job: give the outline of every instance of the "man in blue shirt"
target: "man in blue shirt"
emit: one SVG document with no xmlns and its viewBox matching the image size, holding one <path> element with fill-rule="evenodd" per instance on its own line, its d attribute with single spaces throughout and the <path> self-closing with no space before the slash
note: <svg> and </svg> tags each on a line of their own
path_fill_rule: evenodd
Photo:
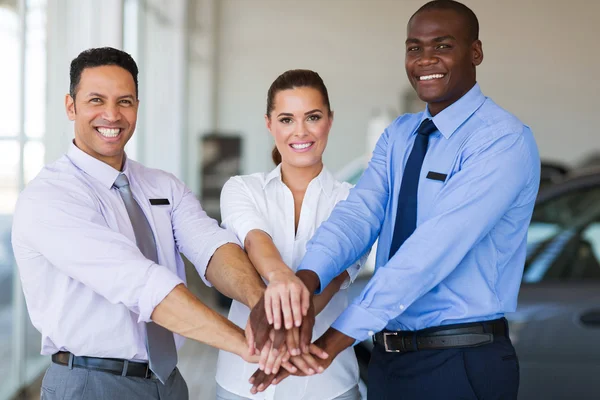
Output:
<svg viewBox="0 0 600 400">
<path fill-rule="evenodd" d="M 428 104 L 424 112 L 399 116 L 381 135 L 366 171 L 345 202 L 340 202 L 307 246 L 307 252 L 297 273 L 311 293 L 318 292 L 349 265 L 361 256 L 379 239 L 375 273 L 364 290 L 316 343 L 329 354 L 328 360 L 320 361 L 325 368 L 342 349 L 373 336 L 375 344 L 369 369 L 369 398 L 435 399 L 516 398 L 519 378 L 517 357 L 510 341 L 504 313 L 515 310 L 525 257 L 527 231 L 539 185 L 541 163 L 531 129 L 483 95 L 476 80 L 476 68 L 484 60 L 477 18 L 467 6 L 451 0 L 437 0 L 425 4 L 409 19 L 406 44 L 406 69 L 409 80 L 420 98 Z M 257 371 L 253 386 L 263 389 L 272 379 Z M 282 380 L 289 372 L 282 369 L 274 382 Z M 302 355 L 290 359 L 295 366 L 302 362 Z"/>
</svg>

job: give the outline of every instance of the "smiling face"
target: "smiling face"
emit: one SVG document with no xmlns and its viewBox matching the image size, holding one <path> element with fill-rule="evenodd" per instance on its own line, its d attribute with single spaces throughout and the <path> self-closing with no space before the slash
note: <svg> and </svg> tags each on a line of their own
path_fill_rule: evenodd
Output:
<svg viewBox="0 0 600 400">
<path fill-rule="evenodd" d="M 483 61 L 483 55 L 481 41 L 470 39 L 468 26 L 461 15 L 451 10 L 429 10 L 420 12 L 413 16 L 409 22 L 407 30 L 405 66 L 409 80 L 416 91 L 420 99 L 427 102 L 431 114 L 435 115 L 458 100 L 472 88 L 476 82 L 475 68 Z"/>
<path fill-rule="evenodd" d="M 308 86 L 278 91 L 274 98 L 274 107 L 270 114 L 265 116 L 267 127 L 273 136 L 278 150 L 281 155 L 282 163 L 298 168 L 322 166 L 322 155 L 326 147 L 328 136 L 333 120 L 333 115 L 324 103 L 322 94 L 316 89 Z"/>
<path fill-rule="evenodd" d="M 87 68 L 83 70 L 77 89 L 75 100 L 68 94 L 65 102 L 68 118 L 75 122 L 75 143 L 78 148 L 90 155 L 110 165 L 117 170 L 121 170 L 124 157 L 124 147 L 133 134 L 136 125 L 138 105 L 135 83 L 131 74 L 123 68 L 113 65 L 108 65 L 97 67 Z"/>
</svg>

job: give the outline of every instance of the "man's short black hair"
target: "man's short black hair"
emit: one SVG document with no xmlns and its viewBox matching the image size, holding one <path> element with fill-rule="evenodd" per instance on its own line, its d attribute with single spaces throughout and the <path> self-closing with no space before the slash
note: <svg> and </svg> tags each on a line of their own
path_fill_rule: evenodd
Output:
<svg viewBox="0 0 600 400">
<path fill-rule="evenodd" d="M 91 48 L 80 53 L 76 58 L 72 60 L 70 67 L 70 88 L 69 93 L 74 100 L 83 69 L 110 65 L 116 65 L 128 71 L 132 76 L 135 83 L 136 97 L 138 97 L 138 68 L 136 63 L 128 53 L 111 47 L 104 47 L 100 48 Z"/>
<path fill-rule="evenodd" d="M 469 39 L 473 42 L 479 39 L 479 23 L 476 15 L 469 7 L 457 1 L 451 0 L 433 0 L 424 5 L 415 12 L 411 18 L 423 11 L 436 10 L 450 10 L 455 12 L 464 18 L 465 21 L 469 30 Z"/>
</svg>

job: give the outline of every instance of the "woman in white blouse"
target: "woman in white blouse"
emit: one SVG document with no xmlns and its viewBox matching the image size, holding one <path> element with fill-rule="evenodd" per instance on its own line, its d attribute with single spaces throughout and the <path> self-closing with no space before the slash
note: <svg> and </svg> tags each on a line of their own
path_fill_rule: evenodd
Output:
<svg viewBox="0 0 600 400">
<path fill-rule="evenodd" d="M 322 156 L 326 146 L 333 119 L 326 87 L 318 74 L 308 70 L 292 70 L 284 73 L 275 80 L 268 91 L 266 124 L 276 143 L 272 153 L 276 168 L 270 172 L 232 177 L 224 186 L 221 196 L 222 225 L 236 234 L 256 269 L 269 284 L 296 285 L 295 271 L 305 253 L 306 245 L 321 223 L 327 219 L 336 204 L 346 198 L 351 188 L 351 184 L 338 182 L 323 165 Z M 230 353 L 220 351 L 216 375 L 218 400 L 263 399 L 283 399 L 354 400 L 360 397 L 358 387 L 359 371 L 353 348 L 348 348 L 335 359 L 330 367 L 320 374 L 303 377 L 292 376 L 280 383 L 256 394 L 251 394 L 248 380 L 256 370 L 256 364 L 251 364 Z M 317 315 L 312 338 L 320 337 L 348 305 L 346 286 L 356 277 L 366 256 L 337 278 L 319 295 L 314 297 L 314 304 Z M 242 328 L 246 326 L 250 311 L 245 305 L 233 300 L 228 318 Z"/>
</svg>

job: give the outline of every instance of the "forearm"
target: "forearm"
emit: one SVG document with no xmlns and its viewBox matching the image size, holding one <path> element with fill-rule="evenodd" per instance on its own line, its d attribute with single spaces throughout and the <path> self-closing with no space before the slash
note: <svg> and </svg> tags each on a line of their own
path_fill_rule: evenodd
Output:
<svg viewBox="0 0 600 400">
<path fill-rule="evenodd" d="M 319 295 L 314 295 L 313 299 L 315 310 L 315 314 L 318 315 L 327 305 L 331 300 L 335 294 L 339 291 L 346 279 L 349 279 L 349 275 L 347 271 L 345 271 L 334 279 Z"/>
<path fill-rule="evenodd" d="M 268 281 L 271 281 L 274 275 L 279 273 L 292 274 L 291 269 L 284 263 L 278 250 L 274 244 L 271 237 L 262 230 L 255 229 L 248 233 L 244 241 L 244 246 L 251 262 L 259 274 Z"/>
<path fill-rule="evenodd" d="M 247 351 L 243 330 L 218 313 L 209 308 L 193 295 L 182 283 L 175 287 L 155 308 L 151 316 L 153 321 L 171 331 L 186 337 L 235 354 L 242 355 Z"/>
<path fill-rule="evenodd" d="M 265 287 L 264 283 L 250 262 L 246 254 L 239 246 L 230 243 L 222 246 L 216 250 L 208 264 L 206 272 L 206 277 L 210 283 L 214 285 L 217 290 L 223 294 L 244 304 L 251 308 L 256 304 L 262 295 Z"/>
</svg>

